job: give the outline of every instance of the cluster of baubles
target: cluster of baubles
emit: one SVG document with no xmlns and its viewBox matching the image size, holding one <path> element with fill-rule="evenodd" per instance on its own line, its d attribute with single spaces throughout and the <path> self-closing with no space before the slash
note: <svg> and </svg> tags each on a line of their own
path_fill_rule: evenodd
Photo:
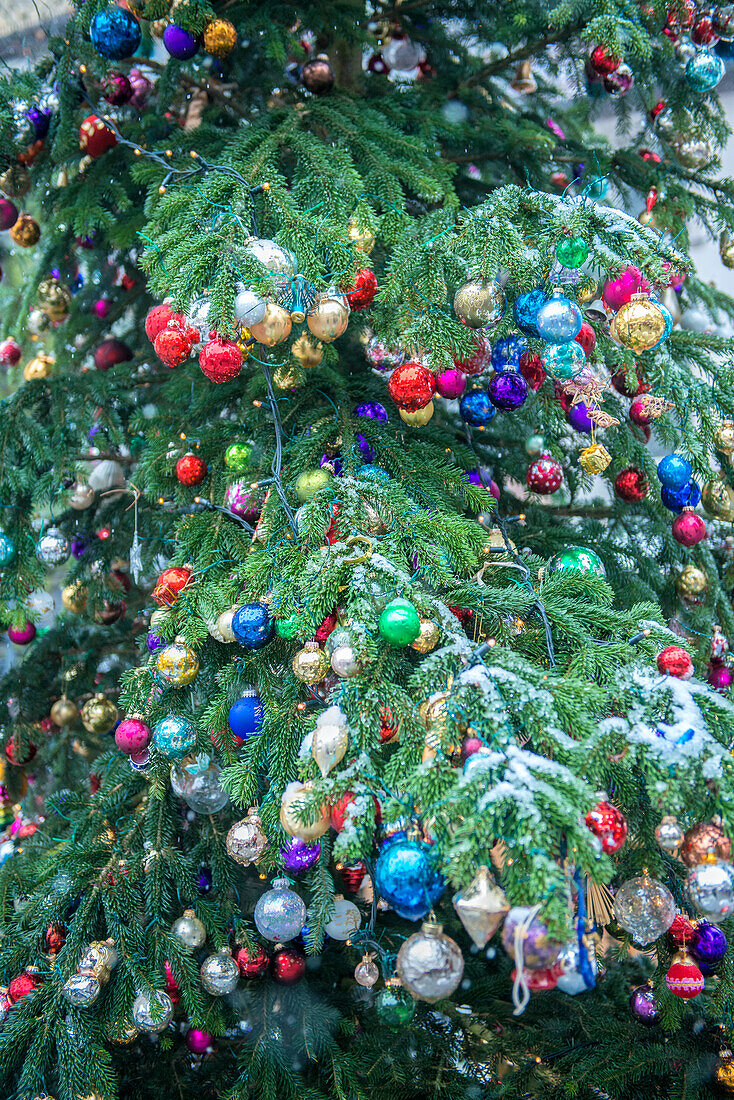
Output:
<svg viewBox="0 0 734 1100">
<path fill-rule="evenodd" d="M 175 21 L 175 13 L 171 20 L 157 20 L 152 23 L 151 31 L 161 39 L 168 54 L 177 60 L 189 60 L 202 49 L 212 57 L 223 60 L 237 44 L 237 34 L 234 26 L 229 20 L 219 17 L 209 20 L 201 34 L 194 34 Z M 91 22 L 89 32 L 92 43 L 99 54 L 106 59 L 116 61 L 132 57 L 141 45 L 142 31 L 139 16 L 144 17 L 144 5 L 135 5 L 134 11 L 112 5 L 97 12 Z M 185 15 L 184 5 L 179 5 L 179 10 Z M 118 102 L 129 102 L 125 99 Z"/>
<path fill-rule="evenodd" d="M 693 478 L 693 470 L 691 464 L 684 456 L 677 454 L 666 455 L 658 464 L 657 472 L 661 485 L 661 502 L 670 510 L 677 513 L 672 525 L 672 533 L 675 540 L 687 547 L 692 547 L 707 537 L 707 529 L 704 520 L 693 510 L 701 499 L 701 489 Z"/>
</svg>

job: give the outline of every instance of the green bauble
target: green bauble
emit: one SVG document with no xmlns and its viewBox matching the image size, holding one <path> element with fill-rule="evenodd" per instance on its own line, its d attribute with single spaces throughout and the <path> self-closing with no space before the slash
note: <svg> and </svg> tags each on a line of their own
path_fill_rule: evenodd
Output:
<svg viewBox="0 0 734 1100">
<path fill-rule="evenodd" d="M 404 988 L 390 979 L 383 989 L 378 993 L 375 1002 L 375 1007 L 378 1018 L 383 1025 L 395 1029 L 407 1026 L 411 1021 L 414 1015 L 416 1006 L 414 1000 Z"/>
<path fill-rule="evenodd" d="M 555 555 L 548 563 L 548 573 L 557 572 L 578 572 L 591 574 L 602 578 L 606 578 L 606 570 L 601 560 L 593 550 L 582 546 L 568 548 Z"/>
<path fill-rule="evenodd" d="M 577 236 L 573 237 L 569 236 L 563 236 L 558 242 L 556 246 L 556 256 L 559 262 L 565 267 L 572 269 L 577 268 L 584 264 L 589 254 L 589 247 L 583 237 Z"/>
<path fill-rule="evenodd" d="M 293 640 L 297 639 L 304 629 L 304 625 L 301 616 L 294 612 L 286 618 L 276 620 L 275 629 L 278 636 L 287 640 Z"/>
<path fill-rule="evenodd" d="M 546 447 L 544 436 L 540 434 L 533 434 L 526 439 L 525 444 L 526 453 L 533 458 L 539 457 L 544 451 Z"/>
<path fill-rule="evenodd" d="M 294 489 L 299 500 L 302 504 L 311 499 L 322 489 L 327 487 L 332 482 L 332 474 L 323 468 L 305 471 L 299 475 L 295 482 Z"/>
<path fill-rule="evenodd" d="M 225 465 L 230 469 L 236 472 L 242 472 L 250 463 L 252 455 L 252 448 L 250 444 L 244 443 L 234 443 L 227 447 L 224 458 Z"/>
<path fill-rule="evenodd" d="M 380 636 L 393 646 L 409 646 L 420 636 L 420 618 L 414 606 L 407 599 L 397 598 L 389 602 L 381 613 L 378 625 Z"/>
</svg>

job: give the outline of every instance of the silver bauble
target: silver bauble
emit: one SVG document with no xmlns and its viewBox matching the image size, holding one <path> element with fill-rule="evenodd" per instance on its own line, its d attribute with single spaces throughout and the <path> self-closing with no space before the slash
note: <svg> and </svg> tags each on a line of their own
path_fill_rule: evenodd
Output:
<svg viewBox="0 0 734 1100">
<path fill-rule="evenodd" d="M 36 555 L 38 560 L 50 567 L 55 567 L 67 561 L 70 555 L 70 545 L 68 540 L 60 529 L 52 526 L 46 529 L 39 539 L 36 548 Z"/>
<path fill-rule="evenodd" d="M 85 510 L 93 504 L 95 497 L 94 489 L 89 485 L 82 482 L 77 482 L 71 489 L 68 503 L 72 509 L 80 511 Z"/>
<path fill-rule="evenodd" d="M 422 925 L 421 931 L 413 934 L 402 945 L 397 955 L 396 971 L 403 985 L 414 998 L 433 1003 L 451 995 L 459 985 L 463 974 L 464 962 L 460 947 L 448 936 L 443 934 L 441 925 L 427 922 Z"/>
<path fill-rule="evenodd" d="M 270 273 L 286 275 L 292 277 L 297 271 L 297 261 L 295 255 L 272 240 L 252 237 L 245 246 L 245 251 L 260 262 Z"/>
<path fill-rule="evenodd" d="M 685 66 L 698 52 L 696 46 L 692 43 L 690 39 L 683 38 L 675 45 L 674 50 L 676 58 L 681 65 Z"/>
<path fill-rule="evenodd" d="M 697 171 L 706 167 L 712 159 L 714 154 L 713 142 L 706 138 L 698 138 L 680 135 L 670 142 L 679 165 L 689 171 Z"/>
<path fill-rule="evenodd" d="M 693 867 L 688 876 L 686 883 L 687 893 L 692 903 L 700 914 L 712 923 L 718 923 L 734 912 L 734 866 L 728 862 L 713 858 L 712 860 Z"/>
<path fill-rule="evenodd" d="M 73 1005 L 81 1007 L 88 1007 L 95 1003 L 101 993 L 101 983 L 94 975 L 86 973 L 78 973 L 69 977 L 62 988 L 62 993 L 66 1001 Z"/>
<path fill-rule="evenodd" d="M 587 991 L 588 987 L 581 974 L 580 967 L 579 946 L 576 940 L 569 942 L 562 947 L 557 959 L 556 965 L 561 967 L 563 971 L 556 984 L 556 988 L 569 995 L 576 995 Z M 596 956 L 593 944 L 588 947 L 584 946 L 583 950 L 588 952 L 592 972 L 595 976 L 597 969 Z"/>
<path fill-rule="evenodd" d="M 273 887 L 260 896 L 254 910 L 254 921 L 259 933 L 264 937 L 272 941 L 285 943 L 294 938 L 300 933 L 306 922 L 306 907 L 302 899 L 290 887 L 289 879 L 284 878 L 274 879 Z"/>
<path fill-rule="evenodd" d="M 145 992 L 140 992 L 134 1000 L 131 1013 L 133 1022 L 138 1030 L 150 1033 L 160 1032 L 167 1028 L 173 1017 L 174 1008 L 170 997 L 164 992 L 156 990 L 152 990 Z"/>
<path fill-rule="evenodd" d="M 113 460 L 104 459 L 98 462 L 89 474 L 88 483 L 97 493 L 104 493 L 118 488 L 123 489 L 126 483 L 124 472 L 120 464 Z"/>
<path fill-rule="evenodd" d="M 361 662 L 356 656 L 352 645 L 343 644 L 334 649 L 331 655 L 331 665 L 332 669 L 337 676 L 342 679 L 351 678 L 358 675 L 361 671 L 363 666 Z"/>
<path fill-rule="evenodd" d="M 257 324 L 263 320 L 266 310 L 266 301 L 253 291 L 240 283 L 238 286 L 234 301 L 234 315 L 239 322 L 249 328 L 253 324 Z"/>
<path fill-rule="evenodd" d="M 171 932 L 185 948 L 188 953 L 192 953 L 203 945 L 206 939 L 206 930 L 204 925 L 196 916 L 194 910 L 188 909 L 171 925 Z"/>
<path fill-rule="evenodd" d="M 250 807 L 248 817 L 235 823 L 230 827 L 226 839 L 226 849 L 229 856 L 243 866 L 247 866 L 256 861 L 269 845 L 268 839 L 262 829 L 261 821 L 255 807 Z"/>
<path fill-rule="evenodd" d="M 658 844 L 663 850 L 676 855 L 683 842 L 684 836 L 683 830 L 673 815 L 665 815 L 655 830 L 655 838 Z"/>
<path fill-rule="evenodd" d="M 232 607 L 221 613 L 217 620 L 217 629 L 221 638 L 225 644 L 230 644 L 236 641 L 232 628 L 232 619 L 237 607 Z"/>
<path fill-rule="evenodd" d="M 200 972 L 202 984 L 205 990 L 213 996 L 222 996 L 235 991 L 240 975 L 239 966 L 233 958 L 230 950 L 225 948 L 209 956 L 202 965 Z"/>
<path fill-rule="evenodd" d="M 663 935 L 671 925 L 676 914 L 676 906 L 672 894 L 664 885 L 644 874 L 628 880 L 617 890 L 614 900 L 614 914 L 617 921 L 639 944 L 646 945 Z"/>
<path fill-rule="evenodd" d="M 221 783 L 222 767 L 207 757 L 203 756 L 195 759 L 174 764 L 171 771 L 171 780 L 172 786 L 193 812 L 200 814 L 213 814 L 219 812 L 229 801 L 229 795 Z"/>
</svg>

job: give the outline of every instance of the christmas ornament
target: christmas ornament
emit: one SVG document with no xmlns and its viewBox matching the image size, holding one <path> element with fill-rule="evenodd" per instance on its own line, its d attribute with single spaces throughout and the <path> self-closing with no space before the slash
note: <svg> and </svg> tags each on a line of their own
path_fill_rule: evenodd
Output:
<svg viewBox="0 0 734 1100">
<path fill-rule="evenodd" d="M 242 946 L 235 949 L 234 956 L 237 962 L 241 977 L 250 979 L 264 977 L 268 969 L 269 961 L 267 954 L 262 946 L 255 943 L 252 948 Z"/>
<path fill-rule="evenodd" d="M 725 74 L 725 66 L 723 60 L 712 51 L 702 50 L 691 57 L 685 68 L 685 79 L 693 90 L 700 93 L 710 91 L 719 84 Z"/>
<path fill-rule="evenodd" d="M 306 961 L 304 956 L 301 952 L 291 948 L 286 948 L 274 953 L 272 964 L 273 979 L 281 984 L 291 985 L 296 983 L 305 975 Z"/>
<path fill-rule="evenodd" d="M 36 629 L 33 623 L 28 620 L 20 626 L 9 626 L 7 632 L 9 640 L 17 645 L 24 645 L 28 644 L 34 640 L 36 636 Z"/>
<path fill-rule="evenodd" d="M 335 895 L 333 912 L 331 918 L 324 927 L 325 934 L 334 940 L 346 941 L 358 930 L 361 924 L 361 915 L 357 906 L 340 895 Z"/>
<path fill-rule="evenodd" d="M 683 832 L 674 815 L 665 815 L 655 830 L 655 838 L 660 847 L 671 854 L 676 855 L 683 841 Z"/>
<path fill-rule="evenodd" d="M 627 467 L 618 474 L 614 482 L 614 489 L 617 496 L 629 503 L 637 503 L 644 499 L 649 491 L 649 485 L 644 471 L 634 467 Z"/>
<path fill-rule="evenodd" d="M 115 744 L 119 750 L 129 755 L 133 755 L 141 752 L 147 748 L 152 738 L 152 732 L 141 716 L 131 715 L 120 722 L 115 731 Z"/>
<path fill-rule="evenodd" d="M 453 305 L 458 320 L 472 329 L 494 327 L 502 318 L 505 307 L 505 298 L 504 293 L 498 284 L 487 280 L 471 280 L 460 287 L 456 292 Z"/>
<path fill-rule="evenodd" d="M 89 31 L 92 43 L 99 54 L 109 60 L 118 60 L 130 57 L 135 53 L 141 43 L 141 31 L 139 23 L 133 14 L 125 8 L 111 6 L 96 13 L 92 20 Z"/>
<path fill-rule="evenodd" d="M 591 549 L 580 546 L 575 547 L 569 547 L 553 556 L 548 563 L 547 569 L 549 574 L 554 572 L 569 573 L 585 573 L 605 579 L 606 570 L 599 556 Z"/>
<path fill-rule="evenodd" d="M 236 862 L 244 866 L 248 866 L 256 861 L 269 846 L 269 841 L 262 829 L 262 824 L 256 808 L 252 805 L 249 809 L 247 818 L 234 823 L 230 828 L 226 838 L 226 847 L 228 855 Z"/>
<path fill-rule="evenodd" d="M 466 377 L 461 371 L 456 368 L 441 371 L 436 377 L 436 392 L 441 396 L 449 400 L 457 399 L 465 392 L 467 383 Z"/>
<path fill-rule="evenodd" d="M 252 489 L 250 485 L 245 479 L 234 482 L 228 486 L 224 499 L 224 506 L 236 515 L 246 520 L 252 524 L 257 524 L 259 517 L 262 503 L 257 491 Z"/>
<path fill-rule="evenodd" d="M 185 1039 L 186 1047 L 192 1053 L 198 1055 L 202 1055 L 212 1048 L 213 1040 L 213 1036 L 208 1032 L 193 1028 L 190 1028 L 186 1035 Z"/>
<path fill-rule="evenodd" d="M 579 331 L 575 337 L 575 341 L 579 343 L 588 359 L 596 345 L 596 334 L 592 326 L 588 321 L 583 320 Z"/>
<path fill-rule="evenodd" d="M 664 675 L 669 675 L 686 680 L 691 678 L 694 672 L 693 663 L 689 654 L 681 646 L 668 646 L 659 653 L 657 659 L 658 670 Z"/>
<path fill-rule="evenodd" d="M 364 988 L 372 988 L 379 978 L 379 970 L 374 961 L 375 956 L 372 954 L 365 954 L 355 968 L 354 975 L 356 982 Z"/>
<path fill-rule="evenodd" d="M 227 447 L 224 457 L 224 463 L 227 468 L 236 472 L 243 472 L 251 462 L 253 450 L 250 444 L 244 443 L 233 443 Z"/>
<path fill-rule="evenodd" d="M 306 907 L 303 901 L 290 887 L 288 880 L 284 878 L 276 878 L 273 882 L 273 888 L 261 895 L 256 904 L 254 912 L 254 921 L 259 933 L 266 939 L 283 943 L 295 938 L 301 931 L 306 921 Z"/>
<path fill-rule="evenodd" d="M 228 714 L 228 721 L 230 728 L 235 736 L 244 740 L 261 730 L 264 718 L 264 708 L 262 700 L 253 686 L 248 686 L 230 708 Z"/>
<path fill-rule="evenodd" d="M 661 501 L 666 508 L 679 514 L 681 513 L 684 507 L 695 507 L 701 499 L 701 491 L 695 481 L 690 481 L 680 489 L 670 489 L 665 487 L 661 488 Z"/>
<path fill-rule="evenodd" d="M 585 939 L 580 945 L 577 938 L 562 947 L 559 953 L 555 968 L 562 970 L 556 981 L 556 988 L 569 995 L 574 996 L 584 992 L 593 986 L 597 971 L 596 955 L 592 941 L 587 947 Z M 591 985 L 584 972 L 586 966 L 582 964 L 582 951 L 584 955 L 584 964 L 587 963 L 591 973 Z"/>
<path fill-rule="evenodd" d="M 296 678 L 309 685 L 314 685 L 324 678 L 330 667 L 330 662 L 328 656 L 315 641 L 305 642 L 304 647 L 295 654 L 292 660 L 292 668 Z"/>
<path fill-rule="evenodd" d="M 16 548 L 13 539 L 5 532 L 0 529 L 0 569 L 4 569 L 14 561 L 16 556 Z"/>
<path fill-rule="evenodd" d="M 152 989 L 144 992 L 139 992 L 133 1003 L 131 1012 L 133 1023 L 139 1031 L 150 1033 L 162 1032 L 167 1028 L 173 1017 L 174 1005 L 168 994 L 158 990 Z"/>
<path fill-rule="evenodd" d="M 205 480 L 208 470 L 207 463 L 200 457 L 192 453 L 187 453 L 176 462 L 176 476 L 179 482 L 184 485 L 199 485 Z"/>
<path fill-rule="evenodd" d="M 414 411 L 427 405 L 435 392 L 435 378 L 433 374 L 427 367 L 415 362 L 406 362 L 397 367 L 391 375 L 388 387 L 391 398 L 399 407 L 408 411 Z"/>
<path fill-rule="evenodd" d="M 219 384 L 232 380 L 240 374 L 243 362 L 243 353 L 240 347 L 235 342 L 214 338 L 205 343 L 199 354 L 199 365 L 202 372 L 210 381 Z M 159 336 L 156 340 L 156 352 L 160 355 L 157 344 Z"/>
<path fill-rule="evenodd" d="M 191 578 L 192 572 L 188 566 L 179 567 L 175 566 L 162 571 L 151 594 L 153 599 L 160 607 L 169 607 L 173 605 L 180 594 Z"/>
<path fill-rule="evenodd" d="M 551 938 L 547 925 L 527 907 L 512 907 L 507 914 L 502 933 L 502 943 L 509 956 L 519 965 L 521 961 L 523 968 L 534 971 L 552 967 L 556 961 L 562 945 Z"/>
<path fill-rule="evenodd" d="M 286 833 L 307 842 L 314 841 L 328 830 L 330 822 L 328 806 L 324 805 L 315 806 L 310 784 L 293 782 L 287 785 L 281 797 L 280 822 Z"/>
<path fill-rule="evenodd" d="M 222 948 L 205 959 L 200 969 L 201 982 L 204 989 L 213 996 L 223 996 L 234 991 L 238 983 L 240 974 L 238 964 L 234 959 L 229 948 Z"/>
<path fill-rule="evenodd" d="M 81 720 L 86 730 L 97 735 L 105 735 L 113 729 L 118 720 L 118 712 L 114 704 L 100 692 L 84 704 L 81 710 Z"/>
<path fill-rule="evenodd" d="M 498 929 L 510 907 L 504 893 L 496 884 L 487 867 L 481 867 L 468 887 L 454 895 L 452 903 L 463 926 L 477 947 L 483 948 Z"/>
<path fill-rule="evenodd" d="M 272 274 L 284 275 L 290 278 L 296 274 L 297 262 L 295 255 L 271 239 L 251 237 L 245 246 L 246 253 L 257 260 Z"/>
<path fill-rule="evenodd" d="M 659 1020 L 659 1011 L 652 984 L 646 984 L 633 989 L 629 1003 L 632 1014 L 638 1022 L 646 1026 L 654 1026 Z"/>
<path fill-rule="evenodd" d="M 686 1000 L 696 997 L 704 989 L 704 978 L 699 968 L 684 949 L 675 954 L 666 975 L 666 985 L 673 994 L 682 999 Z"/>
<path fill-rule="evenodd" d="M 708 479 L 704 484 L 701 493 L 701 500 L 704 510 L 713 517 L 728 522 L 734 521 L 734 490 L 727 483 L 723 476 Z"/>
<path fill-rule="evenodd" d="M 41 230 L 37 221 L 30 214 L 20 214 L 10 230 L 10 236 L 13 242 L 22 247 L 32 247 L 40 240 L 41 234 Z"/>
<path fill-rule="evenodd" d="M 328 93 L 333 87 L 335 80 L 335 75 L 327 55 L 319 53 L 316 57 L 304 63 L 301 68 L 300 79 L 303 86 L 306 90 L 316 95 L 322 95 Z"/>
<path fill-rule="evenodd" d="M 727 937 L 721 929 L 705 920 L 699 920 L 694 930 L 690 950 L 694 959 L 702 969 L 704 975 L 718 964 L 725 956 L 728 944 Z"/>
<path fill-rule="evenodd" d="M 377 995 L 375 1001 L 375 1008 L 379 1021 L 385 1026 L 396 1030 L 406 1026 L 410 1023 L 415 1013 L 415 1001 L 411 996 L 402 986 L 398 977 L 386 980 L 384 988 Z"/>
<path fill-rule="evenodd" d="M 547 302 L 537 312 L 535 322 L 536 328 L 540 338 L 552 344 L 564 344 L 573 340 L 579 332 L 583 319 L 580 309 L 577 305 L 566 297 L 560 289 L 556 288 Z"/>
<path fill-rule="evenodd" d="M 404 423 L 414 427 L 421 427 L 428 423 L 432 417 L 434 412 L 434 406 L 431 400 L 426 406 L 412 412 L 402 408 L 399 409 L 399 414 Z"/>
<path fill-rule="evenodd" d="M 528 386 L 522 374 L 508 371 L 495 374 L 488 383 L 488 395 L 490 400 L 495 407 L 504 411 L 513 411 L 521 406 L 528 397 Z"/>
<path fill-rule="evenodd" d="M 690 462 L 679 454 L 666 455 L 658 464 L 657 471 L 659 480 L 664 487 L 673 490 L 681 490 L 690 482 L 692 475 L 692 468 Z"/>
<path fill-rule="evenodd" d="M 12 228 L 18 219 L 19 213 L 17 208 L 11 200 L 6 198 L 0 198 L 0 231 L 6 231 Z M 15 343 L 13 341 L 4 341 L 3 344 Z"/>
<path fill-rule="evenodd" d="M 36 355 L 26 364 L 23 370 L 23 376 L 26 381 L 43 380 L 51 376 L 55 361 L 53 357 L 45 355 Z"/>
<path fill-rule="evenodd" d="M 17 1002 L 37 988 L 40 983 L 40 975 L 35 969 L 28 967 L 24 973 L 12 979 L 9 984 L 7 991 L 8 999 L 12 1005 Z"/>
<path fill-rule="evenodd" d="M 655 346 L 665 334 L 665 318 L 659 307 L 644 294 L 634 293 L 628 302 L 620 308 L 611 325 L 612 335 L 624 346 L 638 354 Z"/>
<path fill-rule="evenodd" d="M 215 18 L 204 28 L 203 45 L 207 53 L 221 60 L 229 55 L 237 43 L 237 33 L 235 27 L 229 20 L 221 18 Z"/>
<path fill-rule="evenodd" d="M 608 75 L 618 69 L 621 63 L 621 58 L 615 57 L 604 45 L 598 45 L 592 51 L 589 60 L 589 62 L 595 72 L 601 75 Z M 579 266 L 577 265 L 566 265 L 569 266 Z"/>
<path fill-rule="evenodd" d="M 376 239 L 374 232 L 367 226 L 359 223 L 355 217 L 351 217 L 347 225 L 347 234 L 349 241 L 356 250 L 365 254 L 370 254 L 374 247 Z"/>
<path fill-rule="evenodd" d="M 290 875 L 297 876 L 304 874 L 313 867 L 319 859 L 321 852 L 321 844 L 317 841 L 310 844 L 296 836 L 291 836 L 280 850 L 284 870 Z"/>
<path fill-rule="evenodd" d="M 176 688 L 181 688 L 193 682 L 197 675 L 199 668 L 199 661 L 194 651 L 186 645 L 183 638 L 179 636 L 158 653 L 155 665 L 158 676 L 162 681 Z"/>
<path fill-rule="evenodd" d="M 321 715 L 311 736 L 311 754 L 323 776 L 326 777 L 335 765 L 342 760 L 348 748 L 349 738 L 345 723 L 333 717 L 326 717 L 339 708 L 333 707 Z M 328 668 L 328 658 L 324 655 Z"/>
<path fill-rule="evenodd" d="M 600 840 L 602 849 L 606 854 L 612 854 L 618 851 L 624 843 L 627 836 L 627 822 L 622 812 L 603 796 L 599 802 L 585 817 L 586 826 Z"/>
<path fill-rule="evenodd" d="M 80 482 L 76 482 L 71 488 L 68 502 L 70 507 L 77 511 L 82 511 L 87 509 L 93 504 L 95 497 L 95 491 L 90 485 Z"/>
<path fill-rule="evenodd" d="M 375 824 L 379 825 L 381 818 L 381 808 L 377 799 L 373 796 L 362 793 L 358 796 L 352 791 L 347 791 L 331 806 L 330 823 L 336 832 L 341 832 L 345 827 L 348 818 L 355 820 L 365 816 L 369 798 L 372 802 L 374 807 L 374 816 Z"/>
<path fill-rule="evenodd" d="M 274 630 L 274 624 L 268 608 L 262 602 L 245 603 L 237 609 L 232 618 L 231 628 L 237 642 L 244 647 L 250 649 L 260 649 L 270 641 Z"/>
<path fill-rule="evenodd" d="M 559 463 L 548 453 L 544 453 L 531 464 L 526 472 L 526 482 L 530 490 L 543 495 L 547 495 L 556 491 L 560 486 L 563 480 L 563 472 Z"/>
<path fill-rule="evenodd" d="M 294 484 L 297 499 L 302 503 L 309 501 L 321 490 L 329 487 L 333 479 L 332 474 L 325 468 L 304 471 L 298 476 Z"/>
<path fill-rule="evenodd" d="M 319 365 L 323 358 L 323 345 L 307 333 L 303 333 L 291 346 L 291 354 L 306 370 Z M 356 309 L 365 307 L 353 306 Z"/>
<path fill-rule="evenodd" d="M 709 853 L 701 864 L 695 866 L 690 870 L 686 883 L 687 894 L 695 907 L 706 919 L 716 922 L 723 920 L 734 911 L 734 867 L 729 863 Z"/>
<path fill-rule="evenodd" d="M 36 556 L 40 562 L 52 568 L 66 562 L 70 555 L 70 545 L 68 540 L 58 527 L 51 526 L 41 535 L 36 546 Z"/>
<path fill-rule="evenodd" d="M 709 667 L 707 677 L 707 681 L 716 691 L 725 692 L 734 682 L 734 672 L 727 666 L 719 664 L 714 664 L 713 661 Z"/>
<path fill-rule="evenodd" d="M 551 377 L 560 382 L 570 381 L 580 375 L 586 365 L 586 355 L 580 344 L 573 339 L 568 342 L 545 344 L 542 355 L 542 367 Z"/>
<path fill-rule="evenodd" d="M 17 342 L 11 338 L 0 342 L 0 365 L 7 367 L 18 365 L 22 357 L 22 350 Z M 2 221 L 3 200 L 0 200 L 0 225 Z M 732 448 L 734 450 L 734 443 Z"/>
<path fill-rule="evenodd" d="M 345 642 L 343 644 L 335 645 L 331 652 L 331 664 L 332 670 L 338 678 L 345 679 L 355 677 L 362 671 L 363 666 L 361 661 L 357 656 L 351 642 Z"/>
<path fill-rule="evenodd" d="M 197 735 L 195 725 L 190 719 L 179 716 L 170 715 L 158 721 L 153 729 L 153 740 L 156 748 L 165 755 L 170 757 L 181 758 L 187 755 L 195 747 Z"/>
<path fill-rule="evenodd" d="M 171 925 L 171 932 L 179 941 L 185 950 L 189 954 L 202 947 L 206 940 L 206 930 L 204 925 L 196 916 L 193 909 L 186 909 L 181 916 Z"/>
<path fill-rule="evenodd" d="M 62 602 L 65 609 L 75 614 L 79 614 L 86 608 L 88 597 L 88 588 L 83 582 L 77 581 L 65 586 L 62 590 Z"/>
<path fill-rule="evenodd" d="M 440 636 L 440 630 L 437 624 L 428 619 L 421 617 L 419 621 L 419 633 L 417 638 L 411 643 L 411 647 L 420 653 L 424 654 L 432 651 L 438 643 Z"/>
<path fill-rule="evenodd" d="M 256 292 L 239 283 L 233 305 L 234 316 L 241 324 L 249 328 L 254 324 L 260 323 L 265 318 L 267 303 Z"/>
<path fill-rule="evenodd" d="M 675 916 L 676 909 L 673 897 L 667 888 L 645 874 L 628 880 L 618 889 L 614 899 L 614 916 L 620 926 L 630 933 L 636 942 L 645 945 L 658 938 L 670 927 Z"/>
<path fill-rule="evenodd" d="M 413 934 L 402 945 L 397 956 L 396 971 L 403 985 L 416 999 L 434 1003 L 452 994 L 460 983 L 464 968 L 463 956 L 456 942 L 442 932 L 442 925 L 427 921 L 421 926 L 421 931 Z"/>
<path fill-rule="evenodd" d="M 53 723 L 57 726 L 61 728 L 67 727 L 76 724 L 80 719 L 80 711 L 76 704 L 64 695 L 52 705 L 50 712 L 50 716 Z"/>
<path fill-rule="evenodd" d="M 376 276 L 369 268 L 363 268 L 356 273 L 352 289 L 345 294 L 350 307 L 354 311 L 359 311 L 368 307 L 374 299 L 378 288 Z"/>
<path fill-rule="evenodd" d="M 717 1091 L 724 1095 L 734 1095 L 734 1058 L 730 1049 L 721 1049 L 714 1067 L 713 1080 Z"/>
<path fill-rule="evenodd" d="M 79 142 L 81 150 L 94 160 L 118 144 L 116 134 L 97 116 L 91 113 L 82 123 L 79 130 Z M 41 236 L 39 227 L 37 239 Z M 21 215 L 22 218 L 28 215 Z"/>
<path fill-rule="evenodd" d="M 430 846 L 416 838 L 406 837 L 402 839 L 395 839 L 385 847 L 376 861 L 374 881 L 376 891 L 402 917 L 412 920 L 419 920 L 426 915 L 444 891 L 445 882 L 435 866 L 435 854 Z"/>
<path fill-rule="evenodd" d="M 689 945 L 692 941 L 695 934 L 695 927 L 688 917 L 680 913 L 676 915 L 668 931 L 667 936 L 668 940 L 673 946 L 677 948 Z"/>
<path fill-rule="evenodd" d="M 460 401 L 459 407 L 461 418 L 470 425 L 480 427 L 486 426 L 496 415 L 496 409 L 490 401 L 488 394 L 484 391 L 479 389 L 472 389 L 463 395 Z"/>
<path fill-rule="evenodd" d="M 684 508 L 681 513 L 673 520 L 672 529 L 673 537 L 681 544 L 687 547 L 692 547 L 707 537 L 707 528 L 703 519 L 690 509 Z"/>
<path fill-rule="evenodd" d="M 289 312 L 281 306 L 274 302 L 267 302 L 264 315 L 261 321 L 253 323 L 249 326 L 252 337 L 259 343 L 267 347 L 272 347 L 284 341 L 289 337 L 293 323 Z"/>
<path fill-rule="evenodd" d="M 378 630 L 381 637 L 391 645 L 396 646 L 405 646 L 410 645 L 420 636 L 420 618 L 412 603 L 408 600 L 401 598 L 397 598 L 390 601 L 385 607 L 380 616 L 378 624 Z"/>
<path fill-rule="evenodd" d="M 187 60 L 191 58 L 198 52 L 199 42 L 197 37 L 189 33 L 175 23 L 169 23 L 165 28 L 162 38 L 163 44 L 170 56 L 178 60 Z"/>
<path fill-rule="evenodd" d="M 719 237 L 719 252 L 722 263 L 728 268 L 734 267 L 734 242 L 728 230 L 723 230 Z M 3 222 L 1 210 L 0 212 L 0 225 Z"/>
<path fill-rule="evenodd" d="M 565 267 L 572 269 L 580 268 L 587 260 L 589 253 L 589 247 L 583 237 L 566 235 L 556 243 L 556 257 L 559 263 Z"/>
<path fill-rule="evenodd" d="M 52 321 L 63 321 L 68 315 L 72 297 L 70 290 L 56 279 L 47 279 L 39 283 L 37 294 L 38 305 Z"/>
<path fill-rule="evenodd" d="M 186 803 L 190 809 L 199 814 L 213 814 L 218 812 L 230 801 L 227 791 L 222 785 L 222 767 L 205 754 L 180 764 L 175 763 L 171 770 L 171 787 Z"/>
<path fill-rule="evenodd" d="M 115 107 L 129 102 L 133 93 L 131 83 L 127 76 L 120 72 L 113 71 L 106 74 L 102 81 L 103 96 L 106 101 Z"/>
</svg>

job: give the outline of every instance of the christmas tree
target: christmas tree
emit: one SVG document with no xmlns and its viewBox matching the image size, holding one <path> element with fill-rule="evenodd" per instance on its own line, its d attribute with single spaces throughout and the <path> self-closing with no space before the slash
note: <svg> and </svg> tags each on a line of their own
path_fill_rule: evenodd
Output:
<svg viewBox="0 0 734 1100">
<path fill-rule="evenodd" d="M 734 268 L 734 182 L 720 177 L 727 124 L 716 91 L 734 35 L 734 5 L 510 2 L 271 5 L 180 0 L 84 1 L 36 67 L 0 79 L 3 389 L 0 429 L 0 620 L 8 632 L 1 680 L 0 1074 L 5 1098 L 61 1100 L 334 1100 L 709 1096 L 734 1093 L 731 829 L 734 825 L 732 613 L 734 386 L 729 330 L 734 304 L 689 259 L 689 225 L 698 218 Z M 621 136 L 613 148 L 599 124 L 613 107 Z"/>
</svg>

